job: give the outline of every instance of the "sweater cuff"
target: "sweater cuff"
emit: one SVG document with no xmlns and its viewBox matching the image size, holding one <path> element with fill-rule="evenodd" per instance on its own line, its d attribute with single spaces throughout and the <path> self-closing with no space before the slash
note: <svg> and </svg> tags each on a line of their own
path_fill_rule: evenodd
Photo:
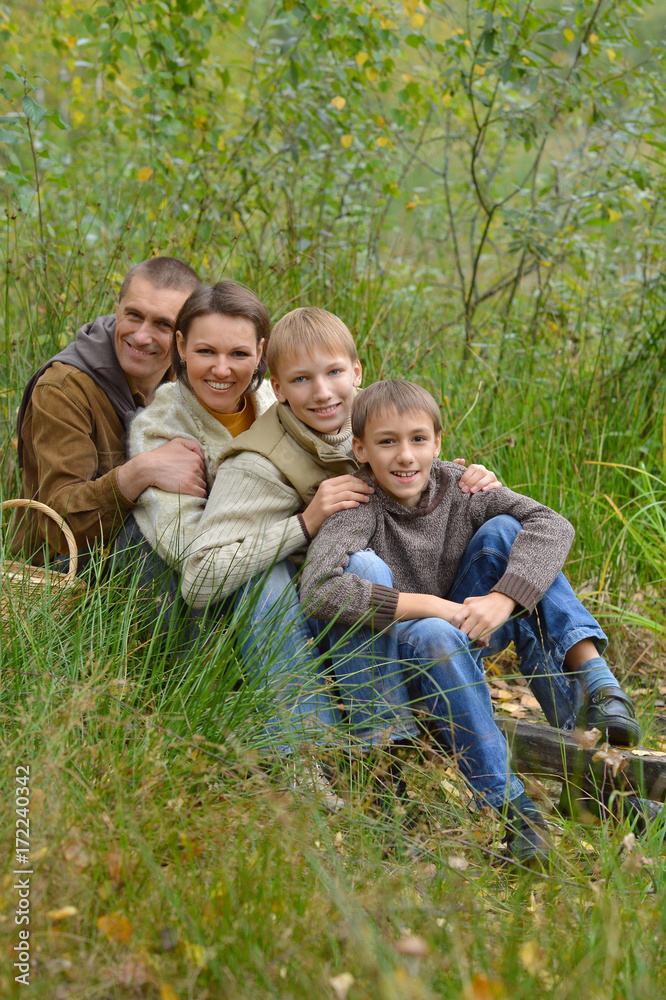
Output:
<svg viewBox="0 0 666 1000">
<path fill-rule="evenodd" d="M 514 600 L 520 608 L 531 612 L 543 596 L 543 592 L 520 576 L 507 571 L 491 589 L 491 592 L 495 591 L 503 594 Z"/>
<path fill-rule="evenodd" d="M 303 515 L 300 512 L 296 514 L 296 517 L 302 530 L 308 545 L 312 542 L 312 537 L 309 532 L 305 523 Z"/>
<path fill-rule="evenodd" d="M 370 609 L 372 626 L 376 628 L 384 628 L 394 623 L 396 617 L 399 595 L 399 591 L 381 584 L 373 583 L 371 589 L 371 605 Z"/>
</svg>

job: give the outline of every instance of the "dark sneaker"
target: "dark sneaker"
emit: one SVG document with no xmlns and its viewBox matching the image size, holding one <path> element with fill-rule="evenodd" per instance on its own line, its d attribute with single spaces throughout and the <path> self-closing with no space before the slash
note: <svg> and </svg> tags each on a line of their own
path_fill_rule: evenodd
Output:
<svg viewBox="0 0 666 1000">
<path fill-rule="evenodd" d="M 635 718 L 634 707 L 631 699 L 619 686 L 602 688 L 590 697 L 582 708 L 577 721 L 577 727 L 587 729 L 598 728 L 609 744 L 623 747 L 632 747 L 639 743 L 641 735 L 640 727 Z"/>
<path fill-rule="evenodd" d="M 510 809 L 506 824 L 507 846 L 512 859 L 522 867 L 540 867 L 547 868 L 550 863 L 552 844 L 545 821 L 535 807 L 527 814 Z"/>
</svg>

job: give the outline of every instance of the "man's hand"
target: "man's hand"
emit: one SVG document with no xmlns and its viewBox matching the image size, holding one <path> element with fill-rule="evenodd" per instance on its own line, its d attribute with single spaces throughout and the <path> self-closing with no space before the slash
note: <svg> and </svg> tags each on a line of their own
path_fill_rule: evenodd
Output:
<svg viewBox="0 0 666 1000">
<path fill-rule="evenodd" d="M 356 477 L 349 475 L 345 475 L 326 480 L 321 483 L 312 501 L 303 512 L 302 516 L 310 536 L 314 538 L 324 522 L 329 516 L 337 511 L 344 509 L 357 508 L 359 504 L 368 502 L 370 494 L 374 493 L 375 489 Z"/>
<path fill-rule="evenodd" d="M 166 492 L 181 493 L 201 498 L 207 497 L 204 456 L 199 443 L 189 439 L 177 437 L 155 449 L 135 456 L 118 469 L 118 483 L 123 493 L 131 500 L 136 500 L 147 487 L 154 486 Z"/>
<path fill-rule="evenodd" d="M 499 488 L 503 485 L 496 477 L 493 471 L 487 470 L 483 465 L 473 464 L 468 467 L 458 483 L 460 490 L 464 493 L 475 493 L 481 491 L 487 491 Z M 458 458 L 453 461 L 458 465 L 465 466 L 466 464 L 464 458 Z"/>
<path fill-rule="evenodd" d="M 468 597 L 449 620 L 482 648 L 488 645 L 492 633 L 512 615 L 517 603 L 506 595 L 494 591 L 487 595 L 476 597 Z"/>
</svg>

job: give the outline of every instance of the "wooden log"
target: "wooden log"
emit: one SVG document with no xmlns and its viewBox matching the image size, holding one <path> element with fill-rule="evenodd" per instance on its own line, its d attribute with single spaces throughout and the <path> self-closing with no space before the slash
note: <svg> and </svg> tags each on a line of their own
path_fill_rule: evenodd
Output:
<svg viewBox="0 0 666 1000">
<path fill-rule="evenodd" d="M 569 782 L 580 788 L 593 786 L 606 788 L 613 787 L 660 802 L 666 801 L 666 753 L 640 749 L 624 750 L 613 748 L 605 750 L 600 746 L 589 748 L 581 747 L 573 735 L 545 725 L 507 719 L 497 719 L 498 726 L 504 733 L 511 750 L 515 771 L 540 778 L 550 777 Z"/>
</svg>

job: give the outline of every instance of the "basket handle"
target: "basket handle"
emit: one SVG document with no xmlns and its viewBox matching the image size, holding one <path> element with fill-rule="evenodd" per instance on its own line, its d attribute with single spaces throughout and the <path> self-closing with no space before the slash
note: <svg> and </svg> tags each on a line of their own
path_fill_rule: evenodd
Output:
<svg viewBox="0 0 666 1000">
<path fill-rule="evenodd" d="M 1 510 L 16 508 L 31 508 L 48 516 L 55 522 L 62 531 L 67 542 L 69 553 L 69 567 L 67 573 L 63 575 L 62 584 L 68 586 L 74 582 L 78 566 L 78 552 L 74 535 L 70 528 L 62 517 L 52 508 L 41 502 L 24 498 L 4 501 L 0 506 Z"/>
</svg>

